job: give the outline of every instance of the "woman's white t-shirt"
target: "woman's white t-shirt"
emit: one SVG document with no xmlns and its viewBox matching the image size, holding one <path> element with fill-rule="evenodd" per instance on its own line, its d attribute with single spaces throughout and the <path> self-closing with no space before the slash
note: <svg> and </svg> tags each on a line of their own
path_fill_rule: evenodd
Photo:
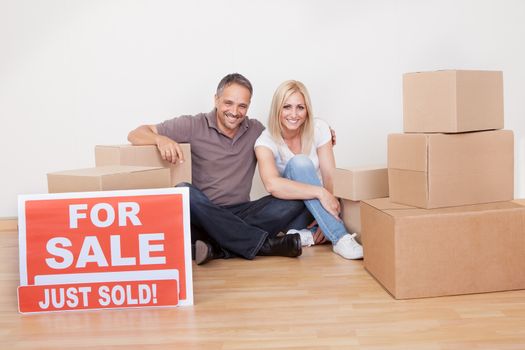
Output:
<svg viewBox="0 0 525 350">
<path fill-rule="evenodd" d="M 285 143 L 278 145 L 271 136 L 270 132 L 266 128 L 256 141 L 254 148 L 261 146 L 269 148 L 273 154 L 276 166 L 281 176 L 289 160 L 296 155 L 288 147 Z M 327 123 L 320 119 L 314 119 L 314 138 L 310 152 L 308 156 L 312 161 L 317 171 L 317 174 L 322 183 L 322 179 L 319 167 L 319 161 L 317 153 L 318 148 L 324 145 L 332 139 L 330 129 Z"/>
</svg>

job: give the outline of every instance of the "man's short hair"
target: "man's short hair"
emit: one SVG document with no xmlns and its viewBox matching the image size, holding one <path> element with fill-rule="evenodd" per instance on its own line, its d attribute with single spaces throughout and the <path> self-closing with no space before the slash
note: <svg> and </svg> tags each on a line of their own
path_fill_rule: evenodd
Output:
<svg viewBox="0 0 525 350">
<path fill-rule="evenodd" d="M 248 89 L 251 97 L 253 94 L 253 89 L 251 84 L 249 80 L 242 75 L 238 73 L 233 73 L 225 76 L 219 83 L 217 87 L 216 96 L 220 96 L 225 88 L 233 84 L 237 84 L 242 86 Z"/>
</svg>

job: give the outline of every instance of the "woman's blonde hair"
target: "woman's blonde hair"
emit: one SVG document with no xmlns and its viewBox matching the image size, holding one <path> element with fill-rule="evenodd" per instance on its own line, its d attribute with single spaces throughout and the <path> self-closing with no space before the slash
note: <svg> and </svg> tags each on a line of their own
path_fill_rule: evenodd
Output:
<svg viewBox="0 0 525 350">
<path fill-rule="evenodd" d="M 282 126 L 280 120 L 280 116 L 284 103 L 288 97 L 297 92 L 301 93 L 305 101 L 307 116 L 305 121 L 301 127 L 301 153 L 305 154 L 309 154 L 312 146 L 314 134 L 313 117 L 311 102 L 308 92 L 303 83 L 293 80 L 289 80 L 282 83 L 276 90 L 273 96 L 269 117 L 268 126 L 269 132 L 276 143 L 280 146 L 284 146 L 284 141 L 282 135 Z"/>
</svg>

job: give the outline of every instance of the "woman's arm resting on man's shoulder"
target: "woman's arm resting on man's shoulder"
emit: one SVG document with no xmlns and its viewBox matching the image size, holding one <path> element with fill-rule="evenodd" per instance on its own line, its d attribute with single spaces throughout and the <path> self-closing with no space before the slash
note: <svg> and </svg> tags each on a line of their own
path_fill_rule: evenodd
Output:
<svg viewBox="0 0 525 350">
<path fill-rule="evenodd" d="M 327 143 L 319 147 L 317 151 L 319 162 L 321 175 L 323 180 L 323 186 L 331 193 L 333 193 L 333 175 L 335 171 L 335 158 L 333 152 L 333 147 L 331 142 L 327 142 Z"/>
</svg>

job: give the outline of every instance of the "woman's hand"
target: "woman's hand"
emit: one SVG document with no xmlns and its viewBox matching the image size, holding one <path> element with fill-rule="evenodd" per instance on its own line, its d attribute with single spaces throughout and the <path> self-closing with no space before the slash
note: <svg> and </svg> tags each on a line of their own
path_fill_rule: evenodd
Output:
<svg viewBox="0 0 525 350">
<path fill-rule="evenodd" d="M 340 210 L 340 206 L 339 202 L 336 197 L 332 195 L 329 191 L 324 188 L 321 188 L 321 193 L 319 197 L 319 199 L 323 207 L 339 221 L 342 221 L 339 217 Z"/>
</svg>

